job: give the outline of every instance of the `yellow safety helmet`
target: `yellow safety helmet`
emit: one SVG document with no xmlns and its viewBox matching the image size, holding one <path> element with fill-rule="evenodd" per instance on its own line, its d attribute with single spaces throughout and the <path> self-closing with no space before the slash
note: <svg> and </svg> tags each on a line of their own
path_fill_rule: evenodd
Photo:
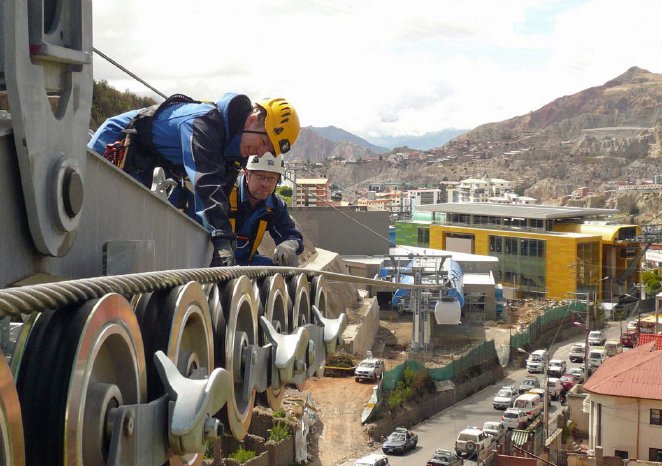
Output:
<svg viewBox="0 0 662 466">
<path fill-rule="evenodd" d="M 258 102 L 256 104 L 265 109 L 267 114 L 265 121 L 265 128 L 268 136 L 273 145 L 277 155 L 287 153 L 296 140 L 300 130 L 300 125 L 297 113 L 293 106 L 286 100 L 282 98 L 269 98 Z"/>
</svg>

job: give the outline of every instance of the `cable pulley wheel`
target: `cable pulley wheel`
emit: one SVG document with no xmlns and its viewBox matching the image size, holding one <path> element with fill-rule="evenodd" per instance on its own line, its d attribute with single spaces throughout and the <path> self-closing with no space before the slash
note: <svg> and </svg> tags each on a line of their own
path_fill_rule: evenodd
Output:
<svg viewBox="0 0 662 466">
<path fill-rule="evenodd" d="M 182 375 L 188 378 L 200 379 L 209 375 L 214 368 L 214 355 L 213 328 L 207 295 L 200 284 L 196 282 L 191 282 L 169 290 L 142 295 L 136 305 L 136 315 L 142 331 L 145 344 L 145 352 L 148 356 L 147 373 L 147 385 L 148 401 L 152 401 L 163 395 L 165 391 L 152 357 L 156 351 L 162 351 L 175 364 Z M 169 461 L 171 465 L 188 464 L 186 465 L 201 464 L 204 452 L 196 454 L 172 457 Z"/>
<path fill-rule="evenodd" d="M 0 464 L 4 465 L 25 466 L 25 453 L 21 412 L 18 394 L 13 379 L 10 369 L 4 357 L 0 357 L 0 379 L 3 383 L 0 384 Z"/>
<path fill-rule="evenodd" d="M 23 420 L 26 451 L 26 464 L 35 465 L 100 466 L 106 464 L 110 439 L 105 421 L 111 409 L 117 406 L 142 403 L 146 397 L 145 360 L 142 337 L 134 312 L 125 298 L 113 293 L 76 307 L 44 311 L 36 321 L 23 352 L 17 380 L 17 388 L 23 412 Z"/>
<path fill-rule="evenodd" d="M 289 314 L 289 331 L 290 333 L 297 328 L 306 324 L 311 323 L 310 288 L 308 280 L 305 274 L 300 274 L 286 280 L 290 299 Z"/>
<path fill-rule="evenodd" d="M 278 333 L 286 333 L 288 326 L 288 303 L 289 297 L 285 281 L 282 275 L 277 273 L 262 280 L 257 281 L 258 295 L 262 304 L 261 307 L 264 316 L 270 321 Z M 282 385 L 276 388 L 269 386 L 265 392 L 258 394 L 259 400 L 267 402 L 268 406 L 274 411 L 280 409 L 285 392 L 285 387 Z M 267 343 L 262 327 L 258 325 L 258 336 L 261 347 Z"/>
<path fill-rule="evenodd" d="M 221 365 L 231 374 L 233 381 L 231 393 L 226 403 L 225 409 L 221 410 L 220 420 L 229 427 L 234 437 L 240 440 L 246 436 L 252 417 L 256 393 L 254 388 L 250 390 L 244 385 L 249 382 L 244 378 L 245 360 L 245 352 L 247 345 L 256 345 L 258 341 L 258 317 L 257 306 L 251 280 L 244 275 L 228 282 L 223 288 L 221 295 L 221 303 L 225 318 L 226 326 L 222 329 L 217 329 L 215 337 L 218 350 L 224 349 L 220 355 Z"/>
</svg>

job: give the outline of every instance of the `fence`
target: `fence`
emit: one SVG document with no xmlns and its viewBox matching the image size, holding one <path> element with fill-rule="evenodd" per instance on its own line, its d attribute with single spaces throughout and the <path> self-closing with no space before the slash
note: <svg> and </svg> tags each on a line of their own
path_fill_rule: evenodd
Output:
<svg viewBox="0 0 662 466">
<path fill-rule="evenodd" d="M 411 360 L 405 362 L 384 373 L 382 384 L 382 389 L 387 392 L 393 390 L 397 384 L 404 376 L 405 368 L 417 372 L 421 370 L 426 370 L 432 380 L 437 382 L 461 378 L 468 374 L 471 368 L 478 367 L 497 358 L 497 355 L 493 339 L 482 343 L 472 349 L 467 353 L 443 367 L 437 368 L 427 368 L 419 362 Z"/>
<path fill-rule="evenodd" d="M 454 379 L 460 379 L 470 374 L 471 368 L 479 368 L 484 364 L 498 358 L 494 340 L 483 342 L 446 366 L 438 368 L 425 368 L 420 362 L 409 360 L 384 373 L 381 388 L 386 392 L 393 390 L 399 381 L 403 379 L 405 368 L 415 371 L 426 370 L 433 381 L 444 381 Z M 537 317 L 523 332 L 511 335 L 510 340 L 511 353 L 518 348 L 533 344 L 546 332 L 561 325 L 564 320 L 570 318 L 571 312 L 585 311 L 585 304 L 575 302 L 567 305 L 547 309 L 544 314 Z"/>
<path fill-rule="evenodd" d="M 540 315 L 525 329 L 520 333 L 511 335 L 510 340 L 510 345 L 511 351 L 527 346 L 530 346 L 540 339 L 543 334 L 552 329 L 559 327 L 564 320 L 571 318 L 571 313 L 586 312 L 585 304 L 575 302 L 567 305 L 547 309 L 544 314 Z"/>
</svg>

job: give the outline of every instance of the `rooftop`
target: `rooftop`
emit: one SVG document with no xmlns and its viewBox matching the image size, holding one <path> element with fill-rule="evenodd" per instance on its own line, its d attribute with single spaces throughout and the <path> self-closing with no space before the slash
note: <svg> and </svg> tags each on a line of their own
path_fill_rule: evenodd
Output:
<svg viewBox="0 0 662 466">
<path fill-rule="evenodd" d="M 581 217 L 606 216 L 616 214 L 620 211 L 613 209 L 585 208 L 539 205 L 507 205 L 495 203 L 445 203 L 443 204 L 438 204 L 418 206 L 416 210 L 431 212 L 452 213 L 461 214 L 480 215 L 500 217 L 511 217 L 541 219 L 557 219 Z"/>
<path fill-rule="evenodd" d="M 601 364 L 595 373 L 591 376 L 583 387 L 584 390 L 590 393 L 623 397 L 662 400 L 662 350 L 656 350 L 656 342 L 651 342 L 609 358 Z"/>
</svg>

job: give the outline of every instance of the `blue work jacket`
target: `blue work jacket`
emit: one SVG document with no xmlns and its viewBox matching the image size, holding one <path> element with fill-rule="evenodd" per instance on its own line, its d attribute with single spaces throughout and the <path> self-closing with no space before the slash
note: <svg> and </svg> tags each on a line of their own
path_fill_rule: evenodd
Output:
<svg viewBox="0 0 662 466">
<path fill-rule="evenodd" d="M 241 175 L 239 182 L 236 212 L 234 212 L 235 220 L 235 230 L 237 237 L 237 247 L 235 257 L 238 265 L 272 265 L 271 259 L 255 253 L 259 245 L 258 230 L 261 219 L 266 221 L 266 228 L 276 245 L 288 240 L 293 240 L 298 243 L 297 254 L 303 252 L 304 247 L 302 234 L 296 227 L 288 212 L 287 206 L 283 200 L 275 194 L 272 195 L 252 208 L 250 204 L 248 191 L 245 179 Z"/>
<path fill-rule="evenodd" d="M 250 99 L 245 95 L 230 93 L 224 95 L 217 103 L 173 103 L 159 110 L 152 120 L 152 145 L 159 155 L 187 175 L 193 186 L 195 213 L 203 226 L 209 231 L 216 249 L 225 248 L 234 242 L 234 234 L 227 215 L 229 194 L 235 184 L 239 172 L 246 165 L 247 159 L 241 157 L 240 148 L 241 135 L 246 119 L 252 110 Z M 123 131 L 136 116 L 140 110 L 133 110 L 106 120 L 89 142 L 88 147 L 98 153 L 103 154 L 107 145 L 123 139 Z M 149 187 L 151 183 L 151 172 L 137 178 Z M 141 134 L 137 134 L 133 137 L 140 141 Z"/>
</svg>

